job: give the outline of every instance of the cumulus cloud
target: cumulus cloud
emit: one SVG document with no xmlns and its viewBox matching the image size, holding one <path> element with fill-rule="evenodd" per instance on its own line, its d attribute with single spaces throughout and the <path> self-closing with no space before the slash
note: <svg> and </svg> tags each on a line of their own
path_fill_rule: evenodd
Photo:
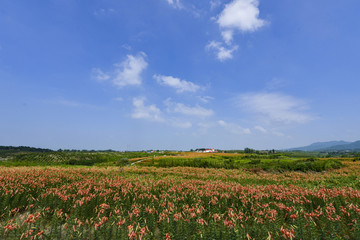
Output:
<svg viewBox="0 0 360 240">
<path fill-rule="evenodd" d="M 253 32 L 257 30 L 266 24 L 266 20 L 260 19 L 259 14 L 260 12 L 258 6 L 260 1 L 256 0 L 232 0 L 230 3 L 226 4 L 224 8 L 218 16 L 212 18 L 219 26 L 221 33 L 223 43 L 216 41 L 212 41 L 205 47 L 209 50 L 213 50 L 216 54 L 218 60 L 223 61 L 233 58 L 233 52 L 237 50 L 238 46 L 233 43 L 234 34 L 237 32 Z M 210 1 L 211 10 L 217 6 L 221 5 L 219 1 Z"/>
<path fill-rule="evenodd" d="M 115 64 L 116 69 L 115 70 L 115 76 L 113 80 L 114 84 L 119 87 L 123 87 L 129 85 L 141 85 L 142 83 L 141 73 L 147 68 L 148 64 L 145 59 L 146 55 L 146 54 L 142 52 L 135 56 L 131 55 L 127 55 L 127 59 L 122 62 L 117 64 Z"/>
<path fill-rule="evenodd" d="M 206 47 L 207 50 L 211 50 L 215 52 L 216 55 L 218 60 L 222 61 L 222 62 L 226 60 L 234 58 L 233 57 L 233 52 L 237 50 L 238 48 L 238 46 L 236 45 L 230 48 L 225 48 L 221 42 L 211 41 Z"/>
<path fill-rule="evenodd" d="M 161 110 L 154 105 L 155 104 L 149 105 L 145 105 L 145 100 L 147 100 L 143 97 L 139 97 L 137 98 L 133 98 L 133 104 L 134 108 L 131 117 L 137 119 L 144 119 L 152 121 L 160 122 L 164 122 L 164 119 L 163 119 Z"/>
<path fill-rule="evenodd" d="M 121 88 L 125 86 L 132 85 L 142 85 L 142 79 L 141 75 L 143 71 L 147 68 L 148 64 L 146 60 L 146 54 L 142 52 L 138 53 L 140 54 L 134 55 L 127 55 L 125 60 L 122 62 L 113 65 L 115 67 L 111 72 L 107 73 L 103 72 L 100 68 L 92 68 L 92 76 L 96 81 L 102 82 L 107 80 L 111 80 L 113 84 Z"/>
<path fill-rule="evenodd" d="M 167 111 L 170 113 L 179 113 L 184 115 L 188 115 L 200 117 L 208 117 L 213 115 L 214 114 L 213 110 L 204 108 L 198 105 L 197 105 L 193 107 L 184 105 L 185 104 L 181 103 L 172 102 L 171 99 L 168 99 L 164 101 L 164 103 L 167 107 Z"/>
<path fill-rule="evenodd" d="M 222 31 L 222 35 L 226 43 L 230 43 L 233 37 L 234 30 L 237 30 L 243 32 L 251 32 L 255 31 L 261 27 L 266 23 L 264 20 L 259 18 L 259 7 L 258 9 L 259 1 L 257 0 L 234 0 L 225 6 L 225 7 L 218 17 L 217 22 Z"/>
<path fill-rule="evenodd" d="M 244 128 L 238 125 L 233 123 L 229 123 L 222 120 L 217 121 L 218 125 L 222 127 L 226 130 L 234 134 L 251 134 L 251 130 L 248 128 Z"/>
<path fill-rule="evenodd" d="M 239 105 L 247 110 L 259 115 L 266 120 L 283 123 L 305 123 L 309 121 L 314 119 L 311 115 L 303 111 L 306 109 L 306 105 L 303 101 L 290 96 L 277 93 L 265 93 L 254 93 L 241 95 L 238 100 Z"/>
<path fill-rule="evenodd" d="M 170 76 L 158 75 L 154 75 L 153 77 L 159 84 L 168 86 L 174 88 L 175 88 L 178 93 L 185 92 L 195 92 L 200 89 L 200 86 L 197 85 L 189 81 L 182 80 L 178 78 Z"/>
</svg>

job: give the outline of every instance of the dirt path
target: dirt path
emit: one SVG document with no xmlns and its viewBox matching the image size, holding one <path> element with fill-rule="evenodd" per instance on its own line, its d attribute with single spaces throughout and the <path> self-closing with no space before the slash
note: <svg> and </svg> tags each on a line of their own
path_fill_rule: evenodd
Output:
<svg viewBox="0 0 360 240">
<path fill-rule="evenodd" d="M 135 162 L 133 162 L 129 165 L 131 166 L 137 163 L 139 163 L 143 161 L 151 159 L 152 157 L 148 158 L 146 158 L 139 160 Z"/>
</svg>

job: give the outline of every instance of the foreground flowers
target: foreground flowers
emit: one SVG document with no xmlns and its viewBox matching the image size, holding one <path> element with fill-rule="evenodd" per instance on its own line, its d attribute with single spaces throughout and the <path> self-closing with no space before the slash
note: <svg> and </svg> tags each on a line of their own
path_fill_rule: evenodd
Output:
<svg viewBox="0 0 360 240">
<path fill-rule="evenodd" d="M 317 182 L 329 180 L 329 184 L 336 178 L 356 178 L 358 169 L 355 165 L 348 169 L 321 174 L 300 174 L 296 173 L 276 174 L 256 174 L 234 170 L 218 170 L 179 168 L 164 169 L 154 168 L 127 168 L 121 173 L 115 168 L 65 168 L 53 167 L 43 168 L 39 167 L 29 168 L 0 168 L 0 239 L 63 239 L 67 238 L 82 239 L 208 239 L 348 239 L 360 239 L 359 219 L 360 215 L 360 191 L 355 187 L 323 187 Z"/>
</svg>

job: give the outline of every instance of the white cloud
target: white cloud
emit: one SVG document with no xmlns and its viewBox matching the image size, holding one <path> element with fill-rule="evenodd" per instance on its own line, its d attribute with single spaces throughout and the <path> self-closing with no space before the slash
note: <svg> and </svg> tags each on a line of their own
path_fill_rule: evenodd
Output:
<svg viewBox="0 0 360 240">
<path fill-rule="evenodd" d="M 165 0 L 169 3 L 168 4 L 175 8 L 179 9 L 183 8 L 182 4 L 181 4 L 180 0 Z"/>
<path fill-rule="evenodd" d="M 206 103 L 211 102 L 209 101 L 214 100 L 214 98 L 210 96 L 198 96 L 198 98 L 201 102 Z"/>
<path fill-rule="evenodd" d="M 153 77 L 159 84 L 169 86 L 173 88 L 175 88 L 178 93 L 185 92 L 195 92 L 200 89 L 200 86 L 197 85 L 189 81 L 182 80 L 171 76 L 155 75 Z"/>
<path fill-rule="evenodd" d="M 284 137 L 285 135 L 284 133 L 277 131 L 279 130 L 273 129 L 268 130 L 264 128 L 261 126 L 255 126 L 254 129 L 264 134 L 272 134 L 279 137 Z"/>
<path fill-rule="evenodd" d="M 161 115 L 162 115 L 161 110 L 154 105 L 154 104 L 146 106 L 144 103 L 146 99 L 143 97 L 133 98 L 133 104 L 134 108 L 131 117 L 137 119 L 144 119 L 152 121 L 163 122 L 164 120 Z"/>
<path fill-rule="evenodd" d="M 224 40 L 227 45 L 231 45 L 233 38 L 233 30 L 224 30 L 226 31 L 222 31 L 221 34 Z"/>
<path fill-rule="evenodd" d="M 242 32 L 251 32 L 255 31 L 261 27 L 267 22 L 259 18 L 259 7 L 258 9 L 259 1 L 257 0 L 235 0 L 228 4 L 227 4 L 223 10 L 218 17 L 217 22 L 222 30 L 222 34 L 225 42 L 232 40 L 233 31 L 238 30 Z"/>
<path fill-rule="evenodd" d="M 127 55 L 127 59 L 122 62 L 118 64 L 115 64 L 116 69 L 115 70 L 115 76 L 113 79 L 113 83 L 119 87 L 123 87 L 129 85 L 141 85 L 142 83 L 141 73 L 147 68 L 148 64 L 145 59 L 146 55 L 146 54 L 142 52 L 135 56 L 131 55 Z"/>
<path fill-rule="evenodd" d="M 221 5 L 221 1 L 219 0 L 211 0 L 210 3 L 210 10 L 213 10 Z"/>
<path fill-rule="evenodd" d="M 222 46 L 225 44 L 216 41 L 212 41 L 205 47 L 209 50 L 213 50 L 216 53 L 218 60 L 223 61 L 233 58 L 233 52 L 238 49 L 238 45 L 234 45 L 233 42 L 234 35 L 236 31 L 245 32 L 252 32 L 257 30 L 266 24 L 265 20 L 259 18 L 259 14 L 260 12 L 258 6 L 260 1 L 256 0 L 235 0 L 225 5 L 225 6 L 221 13 L 216 18 L 212 18 L 219 25 L 221 33 L 223 40 L 227 47 Z M 211 9 L 212 9 L 221 4 L 216 0 L 210 2 Z"/>
<path fill-rule="evenodd" d="M 164 101 L 164 103 L 167 107 L 167 111 L 170 113 L 179 113 L 184 115 L 188 115 L 200 117 L 208 117 L 213 115 L 214 114 L 213 110 L 204 108 L 200 106 L 197 105 L 193 107 L 187 106 L 182 103 L 176 103 L 171 101 L 171 99 L 168 99 Z"/>
<path fill-rule="evenodd" d="M 146 53 L 140 52 L 137 56 L 131 55 L 127 55 L 125 61 L 115 64 L 114 65 L 115 69 L 109 73 L 105 73 L 99 68 L 92 68 L 92 77 L 98 81 L 103 82 L 101 81 L 112 80 L 113 84 L 119 87 L 119 88 L 130 85 L 142 85 L 142 79 L 141 75 L 143 71 L 147 68 L 148 64 L 145 59 Z"/>
<path fill-rule="evenodd" d="M 223 61 L 234 58 L 233 57 L 233 52 L 237 50 L 238 48 L 238 46 L 236 45 L 231 48 L 225 48 L 222 43 L 214 41 L 211 41 L 206 47 L 207 50 L 211 50 L 215 51 L 216 55 L 218 60 Z"/>
<path fill-rule="evenodd" d="M 254 129 L 260 132 L 265 134 L 269 132 L 264 128 L 260 126 L 255 126 Z"/>
<path fill-rule="evenodd" d="M 247 94 L 241 95 L 238 100 L 239 105 L 252 112 L 261 116 L 266 120 L 283 123 L 305 123 L 309 121 L 315 119 L 309 114 L 304 112 L 306 105 L 303 101 L 290 96 L 285 95 L 277 93 L 268 93 L 257 93 Z"/>
<path fill-rule="evenodd" d="M 219 120 L 217 123 L 226 130 L 234 134 L 251 134 L 251 130 L 248 128 L 244 128 L 236 124 L 232 123 L 228 123 L 222 120 Z"/>
<path fill-rule="evenodd" d="M 133 107 L 134 105 L 133 111 L 131 115 L 132 118 L 137 119 L 142 119 L 155 122 L 160 122 L 173 127 L 180 128 L 184 129 L 192 127 L 192 123 L 188 120 L 170 116 L 163 113 L 155 104 L 147 105 L 145 104 L 146 98 L 144 97 L 136 97 L 138 98 L 133 98 Z"/>
<path fill-rule="evenodd" d="M 106 81 L 106 80 L 110 79 L 110 76 L 102 71 L 101 69 L 97 68 L 93 68 L 92 71 L 92 78 L 100 82 Z"/>
<path fill-rule="evenodd" d="M 131 51 L 132 49 L 132 47 L 131 46 L 127 44 L 123 44 L 121 47 L 128 51 Z"/>
<path fill-rule="evenodd" d="M 198 18 L 205 15 L 206 13 L 206 11 L 202 9 L 198 8 L 194 5 L 192 1 L 188 1 L 176 0 L 166 0 L 166 1 L 171 7 L 175 9 L 184 11 L 194 16 L 192 17 Z"/>
</svg>

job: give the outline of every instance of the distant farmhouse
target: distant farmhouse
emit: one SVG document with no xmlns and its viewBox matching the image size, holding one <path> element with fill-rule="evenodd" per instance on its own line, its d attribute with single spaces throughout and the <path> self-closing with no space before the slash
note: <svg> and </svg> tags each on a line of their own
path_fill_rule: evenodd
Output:
<svg viewBox="0 0 360 240">
<path fill-rule="evenodd" d="M 218 150 L 213 148 L 198 148 L 200 149 L 196 149 L 195 152 L 212 153 L 218 152 Z"/>
</svg>

